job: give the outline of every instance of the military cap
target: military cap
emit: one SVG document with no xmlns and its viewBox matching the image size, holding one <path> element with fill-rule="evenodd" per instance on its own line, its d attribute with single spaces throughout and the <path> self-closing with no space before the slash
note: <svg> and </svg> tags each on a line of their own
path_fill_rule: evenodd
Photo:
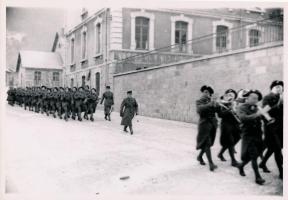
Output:
<svg viewBox="0 0 288 200">
<path fill-rule="evenodd" d="M 271 83 L 270 88 L 271 91 L 273 88 L 274 87 L 280 85 L 283 87 L 284 87 L 284 85 L 283 81 L 275 80 Z"/>
<path fill-rule="evenodd" d="M 98 91 L 94 88 L 92 88 L 91 91 L 94 90 L 96 92 Z"/>
<path fill-rule="evenodd" d="M 213 91 L 212 87 L 205 85 L 201 87 L 200 91 L 203 92 L 206 90 L 212 95 L 214 93 L 214 89 Z"/>
<path fill-rule="evenodd" d="M 86 86 L 84 87 L 89 89 L 89 86 L 88 85 L 84 85 Z"/>
<path fill-rule="evenodd" d="M 128 93 L 126 94 L 132 94 L 132 91 L 130 90 L 126 92 Z"/>
<path fill-rule="evenodd" d="M 236 99 L 237 97 L 237 92 L 236 91 L 232 89 L 229 89 L 225 91 L 225 94 L 232 93 L 234 93 Z"/>
<path fill-rule="evenodd" d="M 106 89 L 110 89 L 110 86 L 106 86 Z"/>
<path fill-rule="evenodd" d="M 64 90 L 64 88 L 63 87 L 59 87 L 60 90 Z"/>
<path fill-rule="evenodd" d="M 251 94 L 253 93 L 258 95 L 258 100 L 261 101 L 262 99 L 262 95 L 260 91 L 258 90 L 250 90 L 245 94 L 243 94 L 243 97 L 247 97 Z"/>
<path fill-rule="evenodd" d="M 42 88 L 46 89 L 47 87 L 43 85 L 42 87 L 41 85 L 41 90 Z"/>
<path fill-rule="evenodd" d="M 77 91 L 79 89 L 76 87 L 71 88 L 74 89 Z"/>
<path fill-rule="evenodd" d="M 78 88 L 78 90 L 82 89 L 83 91 L 84 88 L 82 86 Z"/>
<path fill-rule="evenodd" d="M 58 87 L 54 87 L 53 89 L 58 91 L 59 90 Z"/>
</svg>

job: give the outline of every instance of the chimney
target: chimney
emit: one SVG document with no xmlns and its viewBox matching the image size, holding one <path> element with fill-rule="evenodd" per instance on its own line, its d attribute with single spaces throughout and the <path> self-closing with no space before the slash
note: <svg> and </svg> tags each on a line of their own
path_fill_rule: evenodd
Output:
<svg viewBox="0 0 288 200">
<path fill-rule="evenodd" d="M 82 21 L 85 20 L 88 16 L 88 10 L 86 8 L 82 8 L 81 17 Z"/>
</svg>

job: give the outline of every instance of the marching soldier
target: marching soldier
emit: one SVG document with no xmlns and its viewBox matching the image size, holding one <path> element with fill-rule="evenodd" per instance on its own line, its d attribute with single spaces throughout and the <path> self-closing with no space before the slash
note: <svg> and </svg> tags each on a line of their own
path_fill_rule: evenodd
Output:
<svg viewBox="0 0 288 200">
<path fill-rule="evenodd" d="M 105 99 L 104 106 L 105 121 L 106 120 L 112 121 L 111 120 L 111 111 L 112 107 L 114 104 L 114 98 L 113 94 L 110 90 L 110 86 L 106 86 L 106 90 L 103 94 L 102 97 L 100 104 L 102 104 Z M 108 116 L 108 120 L 107 118 Z"/>
<path fill-rule="evenodd" d="M 95 88 L 92 88 L 90 93 L 88 94 L 87 95 L 87 117 L 89 113 L 90 115 L 90 120 L 94 122 L 93 113 L 95 113 L 98 102 L 98 94 Z"/>
<path fill-rule="evenodd" d="M 77 114 L 78 120 L 81 121 L 82 121 L 81 112 L 82 114 L 82 108 L 83 102 L 85 98 L 85 94 L 83 90 L 83 87 L 79 87 L 77 91 L 75 92 L 74 97 L 75 103 L 75 107 Z"/>
<path fill-rule="evenodd" d="M 59 87 L 59 89 L 55 94 L 56 102 L 55 106 L 56 105 L 57 114 L 60 119 L 62 119 L 62 113 L 63 115 L 62 110 L 62 103 L 61 96 L 64 92 L 64 88 L 63 87 Z"/>
<path fill-rule="evenodd" d="M 89 97 L 91 92 L 90 93 L 89 87 L 87 84 L 84 88 L 83 94 L 84 93 L 86 98 L 84 99 L 82 107 L 84 109 L 82 109 L 84 113 L 84 119 L 88 120 L 88 113 L 89 107 L 88 109 L 89 105 L 88 98 Z"/>
<path fill-rule="evenodd" d="M 135 114 L 138 115 L 138 105 L 136 99 L 132 97 L 132 91 L 128 91 L 127 93 L 127 97 L 122 101 L 120 109 L 120 116 L 122 117 L 121 124 L 122 125 L 124 126 L 124 131 L 127 132 L 127 128 L 128 126 L 130 130 L 130 134 L 133 135 L 132 119 L 134 118 Z"/>
<path fill-rule="evenodd" d="M 58 88 L 56 87 L 55 86 L 50 94 L 49 98 L 49 102 L 51 110 L 50 109 L 50 114 L 52 114 L 55 119 L 56 117 L 56 102 L 58 98 L 57 92 L 58 94 Z"/>
<path fill-rule="evenodd" d="M 221 161 L 226 161 L 226 160 L 223 155 L 223 154 L 227 148 L 228 149 L 230 157 L 231 157 L 231 165 L 235 167 L 239 164 L 238 163 L 235 158 L 234 153 L 234 147 L 238 142 L 240 139 L 240 120 L 236 114 L 234 110 L 234 106 L 235 100 L 237 97 L 237 92 L 232 89 L 228 89 L 223 97 L 223 103 L 224 107 L 219 106 L 221 107 L 221 108 L 218 114 L 219 117 L 223 119 L 221 120 L 220 143 L 222 147 L 222 148 L 218 155 Z"/>
<path fill-rule="evenodd" d="M 283 157 L 281 151 L 283 147 L 283 85 L 284 85 L 283 81 L 277 81 L 277 80 L 272 82 L 270 88 L 271 92 L 263 98 L 262 105 L 264 106 L 268 105 L 272 108 L 267 112 L 271 117 L 275 119 L 275 123 L 270 123 L 266 120 L 264 120 L 265 125 L 264 126 L 265 142 L 267 149 L 266 153 L 263 159 L 259 165 L 259 167 L 263 169 L 264 172 L 268 173 L 271 171 L 267 168 L 266 163 L 270 156 L 274 153 L 275 160 L 279 171 L 279 178 L 283 180 Z"/>
<path fill-rule="evenodd" d="M 238 115 L 241 120 L 242 124 L 241 129 L 242 142 L 241 157 L 242 163 L 238 165 L 240 175 L 245 176 L 244 168 L 251 160 L 253 169 L 255 176 L 255 182 L 261 186 L 265 181 L 261 176 L 258 168 L 257 159 L 261 154 L 263 149 L 262 132 L 261 126 L 262 126 L 261 117 L 262 119 L 262 112 L 258 108 L 257 104 L 262 98 L 262 94 L 257 90 L 251 90 L 243 97 L 247 97 L 245 103 L 238 107 Z"/>
<path fill-rule="evenodd" d="M 76 111 L 75 100 L 76 102 L 75 97 L 75 93 L 77 92 L 78 88 L 77 87 L 73 87 L 71 93 L 71 104 L 72 118 L 74 121 L 76 118 Z"/>
<path fill-rule="evenodd" d="M 7 98 L 8 104 L 12 106 L 14 106 L 16 94 L 15 95 L 16 91 L 13 87 L 10 87 L 8 91 L 7 92 L 7 96 L 8 94 Z"/>
<path fill-rule="evenodd" d="M 213 162 L 210 148 L 213 146 L 215 140 L 217 127 L 217 120 L 215 115 L 219 108 L 218 107 L 216 103 L 214 98 L 212 99 L 211 97 L 215 91 L 209 86 L 203 85 L 200 90 L 202 93 L 202 95 L 200 99 L 196 101 L 197 112 L 200 116 L 198 124 L 197 146 L 196 149 L 201 151 L 200 152 L 197 158 L 201 165 L 205 165 L 205 163 L 202 157 L 204 153 L 205 153 L 209 162 L 209 165 L 210 171 L 214 171 L 217 167 Z"/>
<path fill-rule="evenodd" d="M 63 109 L 64 115 L 65 122 L 66 121 L 68 121 L 69 115 L 69 110 L 71 105 L 70 105 L 72 100 L 72 96 L 70 91 L 68 87 L 67 88 L 66 86 L 65 91 L 63 91 L 60 95 L 60 100 L 62 105 L 61 105 Z"/>
</svg>

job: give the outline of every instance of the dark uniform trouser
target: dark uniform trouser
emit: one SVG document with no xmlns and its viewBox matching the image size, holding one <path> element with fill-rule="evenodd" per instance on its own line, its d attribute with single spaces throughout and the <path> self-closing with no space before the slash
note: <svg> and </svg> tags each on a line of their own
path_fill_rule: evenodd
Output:
<svg viewBox="0 0 288 200">
<path fill-rule="evenodd" d="M 60 118 L 62 118 L 62 105 L 61 101 L 57 100 L 56 103 L 56 107 L 57 113 Z"/>
<path fill-rule="evenodd" d="M 50 109 L 51 107 L 50 113 L 52 113 L 55 118 L 56 106 L 54 98 L 53 100 L 51 100 L 49 101 Z"/>
<path fill-rule="evenodd" d="M 39 112 L 42 106 L 42 102 L 43 102 L 41 98 L 38 98 L 37 102 L 36 103 L 35 111 L 38 112 Z"/>
<path fill-rule="evenodd" d="M 79 100 L 78 98 L 75 102 L 75 113 L 77 113 L 77 115 L 78 119 L 82 119 L 81 116 L 81 111 L 82 113 L 81 106 L 83 103 L 82 99 Z"/>
<path fill-rule="evenodd" d="M 93 115 L 96 110 L 96 108 L 97 104 L 92 102 L 88 103 L 87 104 L 87 115 L 90 114 L 90 119 L 93 119 Z"/>
<path fill-rule="evenodd" d="M 109 119 L 110 117 L 111 105 L 104 105 L 104 109 L 105 119 L 108 115 Z"/>
<path fill-rule="evenodd" d="M 62 104 L 62 106 L 64 114 L 64 119 L 68 119 L 69 113 L 69 103 L 67 101 L 63 101 Z"/>
<path fill-rule="evenodd" d="M 31 100 L 30 102 L 30 97 L 24 97 L 24 107 L 26 111 L 26 107 L 30 108 L 30 104 Z"/>
</svg>

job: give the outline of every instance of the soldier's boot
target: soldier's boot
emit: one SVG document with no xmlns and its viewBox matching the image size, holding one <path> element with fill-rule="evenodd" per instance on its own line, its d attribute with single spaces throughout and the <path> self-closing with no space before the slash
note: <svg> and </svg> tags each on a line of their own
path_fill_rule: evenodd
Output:
<svg viewBox="0 0 288 200">
<path fill-rule="evenodd" d="M 84 117 L 84 119 L 88 120 L 88 116 L 87 112 L 85 112 Z"/>
<path fill-rule="evenodd" d="M 129 132 L 127 130 L 127 126 L 124 126 L 124 130 L 123 131 L 125 132 Z"/>
<path fill-rule="evenodd" d="M 56 115 L 54 110 L 53 113 L 52 113 L 54 118 L 56 118 Z"/>
<path fill-rule="evenodd" d="M 77 116 L 78 114 L 78 121 L 82 121 L 81 112 L 78 112 Z"/>
<path fill-rule="evenodd" d="M 65 113 L 64 118 L 65 121 L 68 121 L 68 117 L 67 113 Z"/>
<path fill-rule="evenodd" d="M 75 112 L 72 112 L 72 119 L 75 120 L 76 119 Z"/>
<path fill-rule="evenodd" d="M 129 126 L 131 136 L 132 134 L 133 136 L 133 131 L 132 126 L 133 125 Z"/>
<path fill-rule="evenodd" d="M 107 115 L 106 113 L 104 118 L 105 118 L 106 121 L 107 119 Z"/>
</svg>

